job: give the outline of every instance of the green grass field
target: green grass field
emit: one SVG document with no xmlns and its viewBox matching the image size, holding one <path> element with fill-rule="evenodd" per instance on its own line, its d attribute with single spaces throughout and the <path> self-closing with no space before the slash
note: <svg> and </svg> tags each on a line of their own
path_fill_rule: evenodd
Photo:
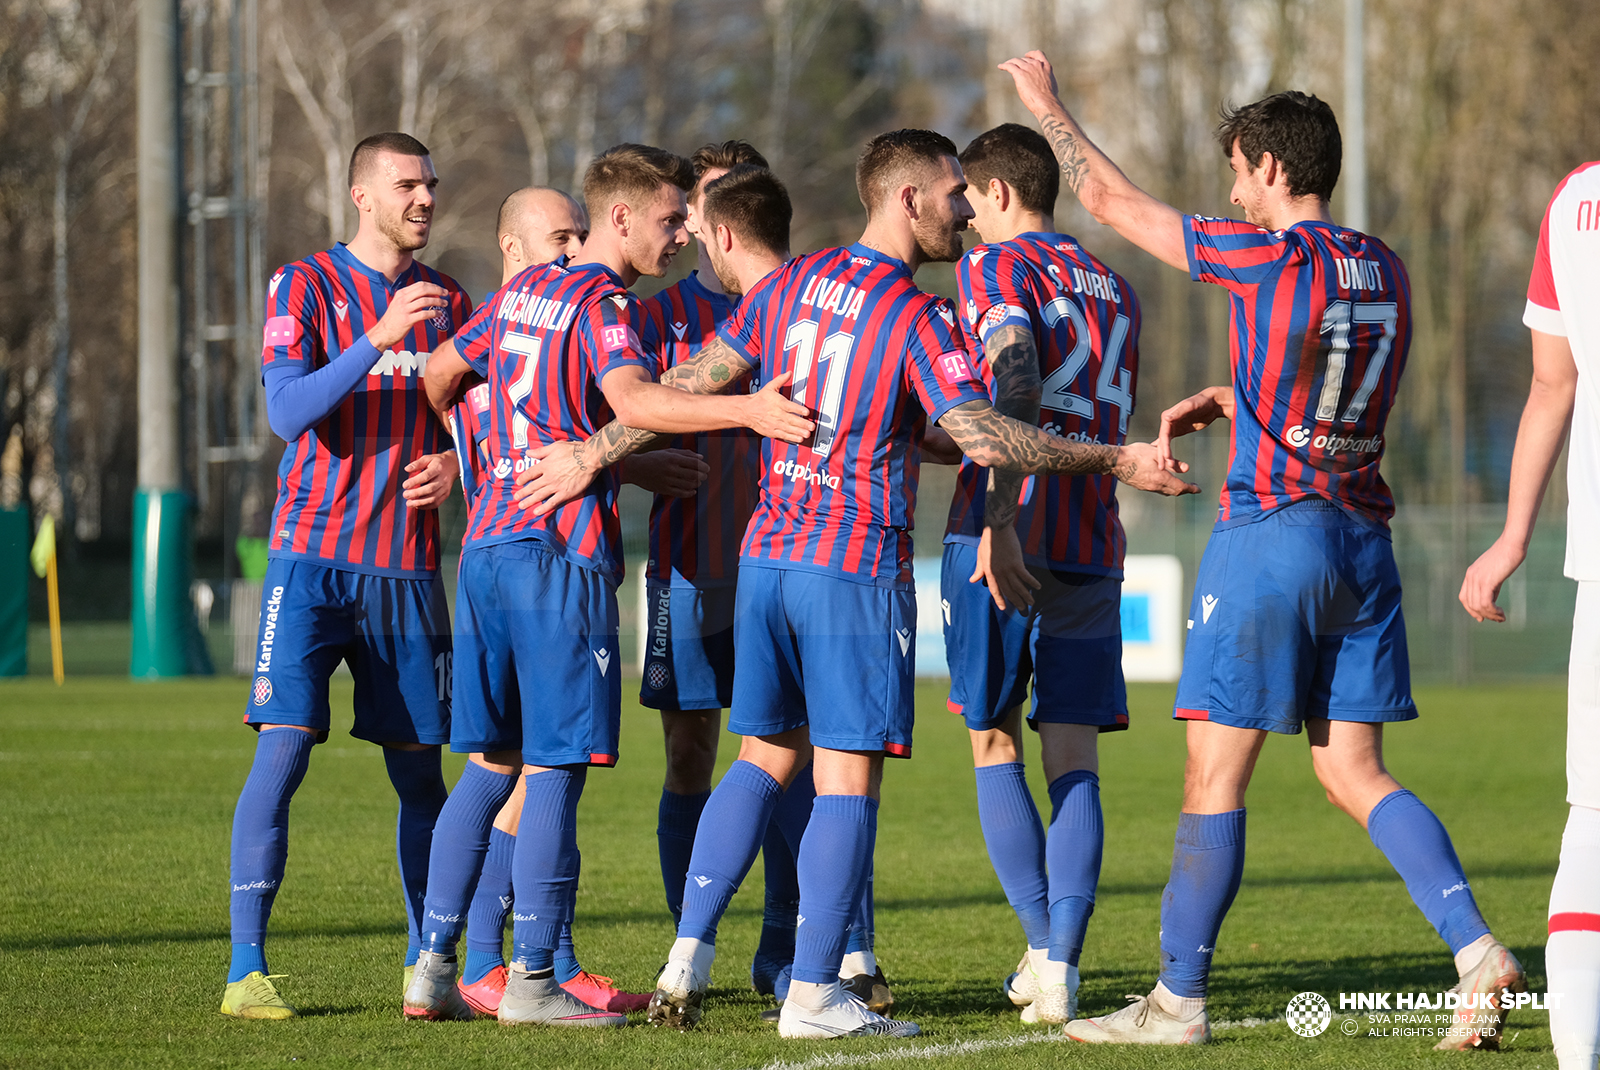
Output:
<svg viewBox="0 0 1600 1070">
<path fill-rule="evenodd" d="M 934 685 L 922 689 L 915 761 L 889 763 L 877 853 L 877 948 L 896 990 L 896 1014 L 919 1021 L 925 1036 L 914 1041 L 786 1043 L 756 1017 L 766 1003 L 748 990 L 747 968 L 760 926 L 760 865 L 726 917 L 705 1023 L 690 1035 L 635 1028 L 602 1035 L 502 1029 L 494 1023 L 403 1023 L 398 1009 L 404 940 L 393 854 L 393 800 L 377 749 L 340 734 L 318 749 L 293 807 L 289 872 L 272 921 L 271 964 L 304 1017 L 289 1023 L 244 1023 L 217 1015 L 227 957 L 227 854 L 232 807 L 251 760 L 254 736 L 239 723 L 247 681 L 148 683 L 104 679 L 0 683 L 0 1067 L 162 1066 L 683 1067 L 854 1066 L 891 1051 L 921 1066 L 1255 1066 L 1404 1067 L 1486 1061 L 1505 1067 L 1554 1066 L 1543 1012 L 1513 1013 L 1501 1056 L 1433 1053 L 1425 1039 L 1342 1036 L 1338 1024 L 1315 1040 L 1296 1037 L 1281 1016 L 1293 994 L 1371 991 L 1439 991 L 1455 981 L 1448 954 L 1363 831 L 1326 803 L 1311 777 L 1303 737 L 1270 740 L 1253 783 L 1246 881 L 1219 940 L 1211 1006 L 1213 1021 L 1268 1020 L 1220 1031 L 1207 1050 L 1094 1049 L 1058 1043 L 1020 1022 L 998 988 L 1024 943 L 983 851 L 965 734 Z M 1421 690 L 1422 720 L 1389 732 L 1390 769 L 1435 808 L 1450 829 L 1486 917 L 1529 968 L 1531 988 L 1543 992 L 1544 915 L 1563 822 L 1564 693 L 1545 686 Z M 1107 842 L 1099 902 L 1083 957 L 1082 1010 L 1100 1014 L 1154 983 L 1159 898 L 1166 876 L 1180 796 L 1183 729 L 1169 719 L 1170 688 L 1133 687 L 1134 730 L 1105 739 L 1101 756 Z M 583 964 L 634 990 L 647 990 L 672 938 L 659 884 L 654 833 L 662 760 L 656 718 L 628 704 L 620 767 L 592 774 L 579 818 L 584 861 L 576 933 Z M 346 680 L 334 706 L 348 710 Z"/>
</svg>

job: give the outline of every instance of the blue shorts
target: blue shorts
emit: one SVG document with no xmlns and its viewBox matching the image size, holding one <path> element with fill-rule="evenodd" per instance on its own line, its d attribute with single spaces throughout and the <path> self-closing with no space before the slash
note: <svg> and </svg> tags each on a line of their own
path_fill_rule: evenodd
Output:
<svg viewBox="0 0 1600 1070">
<path fill-rule="evenodd" d="M 724 709 L 732 703 L 734 671 L 733 626 L 736 590 L 734 585 L 706 588 L 672 586 L 652 580 L 647 583 L 647 618 L 641 639 L 647 646 L 639 700 L 644 707 L 665 711 Z"/>
<path fill-rule="evenodd" d="M 372 576 L 295 559 L 270 557 L 264 579 L 253 684 L 244 723 L 294 725 L 312 729 L 324 740 L 330 726 L 328 679 L 343 660 L 354 676 L 354 737 L 373 742 L 411 742 L 436 745 L 449 741 L 451 720 L 450 691 L 452 648 L 444 586 L 437 574 L 415 579 Z"/>
<path fill-rule="evenodd" d="M 941 573 L 942 602 L 946 609 L 944 631 L 951 682 L 948 709 L 963 716 L 970 730 L 987 730 L 1001 727 L 1010 712 L 1027 698 L 1030 676 L 1034 682 L 1029 722 L 1095 725 L 1105 732 L 1128 728 L 1127 697 L 1121 662 L 1120 579 L 1037 567 L 1029 569 L 1041 584 L 1030 610 L 998 611 L 987 586 L 968 582 L 976 566 L 977 546 L 953 541 L 945 545 Z"/>
<path fill-rule="evenodd" d="M 741 566 L 735 621 L 735 644 L 739 654 L 728 730 L 742 735 L 769 736 L 807 725 L 812 744 L 836 750 L 881 751 L 896 757 L 910 757 L 914 716 L 914 671 L 916 609 L 914 593 L 872 586 L 809 571 L 755 567 Z"/>
<path fill-rule="evenodd" d="M 520 750 L 526 764 L 545 766 L 613 765 L 617 762 L 621 696 L 617 606 L 613 586 L 598 572 L 574 564 L 535 540 L 521 540 L 469 549 L 461 555 L 455 625 L 457 661 L 451 750 L 462 753 Z"/>
<path fill-rule="evenodd" d="M 1316 499 L 1284 507 L 1253 523 L 1212 532 L 1196 578 L 1185 658 L 1175 706 L 1175 717 L 1294 734 L 1311 717 L 1369 723 L 1415 719 L 1399 578 L 1388 533 L 1359 521 L 1331 502 Z"/>
</svg>

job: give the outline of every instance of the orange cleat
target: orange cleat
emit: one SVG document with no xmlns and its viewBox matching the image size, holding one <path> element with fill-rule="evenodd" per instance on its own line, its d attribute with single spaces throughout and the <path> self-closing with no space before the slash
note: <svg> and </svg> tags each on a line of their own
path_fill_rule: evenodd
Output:
<svg viewBox="0 0 1600 1070">
<path fill-rule="evenodd" d="M 457 983 L 462 999 L 479 1014 L 492 1017 L 497 1015 L 507 982 L 507 968 L 502 965 L 494 968 L 481 980 L 471 985 L 466 984 L 464 980 Z"/>
<path fill-rule="evenodd" d="M 616 988 L 610 977 L 595 975 L 583 969 L 570 980 L 559 985 L 566 992 L 596 1009 L 619 1013 L 633 1012 L 643 1010 L 650 1000 L 650 995 L 623 992 Z M 501 982 L 503 987 L 505 977 L 502 973 Z"/>
</svg>

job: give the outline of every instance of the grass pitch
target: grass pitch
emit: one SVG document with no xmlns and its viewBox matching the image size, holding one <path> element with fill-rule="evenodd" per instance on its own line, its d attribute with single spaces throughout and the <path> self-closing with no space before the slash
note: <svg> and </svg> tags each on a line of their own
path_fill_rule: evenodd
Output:
<svg viewBox="0 0 1600 1070">
<path fill-rule="evenodd" d="M 1283 1007 L 1296 992 L 1386 991 L 1441 991 L 1455 980 L 1448 954 L 1363 831 L 1326 803 L 1311 776 L 1303 736 L 1268 741 L 1250 793 L 1249 849 L 1244 884 L 1219 940 L 1211 1005 L 1213 1021 L 1266 1021 L 1219 1031 L 1209 1049 L 1097 1049 L 1059 1043 L 1020 1022 L 998 988 L 1024 943 L 983 851 L 965 733 L 932 684 L 920 691 L 915 760 L 888 763 L 877 855 L 877 947 L 896 991 L 895 1014 L 919 1021 L 925 1036 L 911 1041 L 782 1042 L 757 1016 L 766 1003 L 749 991 L 747 969 L 761 924 L 759 864 L 724 921 L 705 1023 L 695 1033 L 503 1030 L 494 1023 L 405 1023 L 399 1015 L 400 965 L 405 942 L 393 853 L 394 802 L 377 749 L 341 734 L 316 750 L 292 812 L 290 863 L 269 936 L 270 964 L 305 1017 L 289 1023 L 239 1022 L 217 1015 L 227 960 L 227 856 L 232 807 L 250 764 L 255 736 L 239 724 L 247 681 L 149 683 L 81 678 L 60 689 L 33 679 L 0 686 L 0 1067 L 511 1066 L 560 1068 L 846 1066 L 882 1060 L 913 1066 L 1272 1066 L 1389 1067 L 1490 1062 L 1502 1067 L 1554 1066 L 1544 1012 L 1514 1012 L 1502 1056 L 1435 1054 L 1428 1039 L 1342 1035 L 1338 1023 L 1317 1039 L 1296 1037 L 1283 1023 Z M 1564 694 L 1556 688 L 1421 689 L 1423 720 L 1388 731 L 1389 767 L 1445 819 L 1489 923 L 1530 969 L 1530 988 L 1543 992 L 1544 917 L 1564 819 Z M 1102 739 L 1102 790 L 1108 840 L 1099 898 L 1082 961 L 1084 1013 L 1103 1013 L 1155 981 L 1158 917 L 1180 797 L 1184 730 L 1170 719 L 1171 689 L 1131 687 L 1133 730 Z M 654 828 L 663 757 L 655 715 L 628 704 L 620 767 L 592 772 L 579 816 L 583 863 L 576 936 L 585 967 L 647 991 L 672 939 L 657 870 Z M 348 710 L 348 681 L 336 683 L 335 710 Z M 1031 783 L 1049 813 L 1034 754 Z M 724 738 L 724 766 L 737 747 Z"/>
</svg>

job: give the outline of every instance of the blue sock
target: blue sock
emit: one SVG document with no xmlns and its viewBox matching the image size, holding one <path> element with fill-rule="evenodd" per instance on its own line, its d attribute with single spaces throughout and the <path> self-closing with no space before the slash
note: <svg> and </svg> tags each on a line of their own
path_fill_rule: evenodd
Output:
<svg viewBox="0 0 1600 1070">
<path fill-rule="evenodd" d="M 1433 812 L 1410 791 L 1402 789 L 1387 795 L 1375 805 L 1368 817 L 1369 836 L 1403 878 L 1414 902 L 1454 953 L 1490 931 L 1481 915 L 1448 834 Z"/>
<path fill-rule="evenodd" d="M 794 937 L 799 905 L 799 887 L 793 854 L 775 814 L 768 825 L 762 848 L 765 888 L 762 929 L 755 957 L 781 966 L 792 962 L 794 951 Z"/>
<path fill-rule="evenodd" d="M 783 791 L 777 781 L 753 763 L 735 760 L 711 794 L 702 817 L 702 827 L 709 831 L 706 836 L 697 836 L 687 873 L 678 936 L 714 944 L 718 922 L 759 852 L 772 812 Z"/>
<path fill-rule="evenodd" d="M 499 774 L 469 760 L 440 813 L 429 864 L 422 938 L 424 950 L 453 956 L 486 856 L 493 820 L 510 795 L 514 786 L 514 774 Z"/>
<path fill-rule="evenodd" d="M 1027 785 L 1023 763 L 1016 762 L 980 767 L 975 770 L 979 818 L 991 862 L 1004 891 L 1023 928 L 1029 947 L 1042 948 L 1049 943 L 1050 915 L 1047 895 L 1045 830 Z"/>
<path fill-rule="evenodd" d="M 578 857 L 576 837 L 576 809 L 586 778 L 587 766 L 554 768 L 526 777 L 527 792 L 513 859 L 514 906 L 513 960 L 531 972 L 552 969 L 562 927 L 567 918 L 572 891 L 578 876 Z"/>
<path fill-rule="evenodd" d="M 506 917 L 510 910 L 512 899 L 511 865 L 515 842 L 514 836 L 498 828 L 492 828 L 487 852 L 469 910 L 466 937 L 467 952 L 463 966 L 463 981 L 470 985 L 481 980 L 496 968 L 504 965 L 504 930 Z"/>
<path fill-rule="evenodd" d="M 577 875 L 581 873 L 581 854 L 574 845 L 575 871 L 575 878 L 572 882 L 566 906 L 565 917 L 558 938 L 554 961 L 555 976 L 558 983 L 566 983 L 583 971 L 577 959 L 572 933 L 578 884 Z"/>
<path fill-rule="evenodd" d="M 259 732 L 252 768 L 243 787 L 235 811 L 230 852 L 230 916 L 233 947 L 228 982 L 238 981 L 253 971 L 267 972 L 263 946 L 268 917 L 286 867 L 289 802 L 305 775 L 314 738 L 312 734 L 288 727 Z"/>
<path fill-rule="evenodd" d="M 847 936 L 846 952 L 873 951 L 875 942 L 875 915 L 873 897 L 874 867 L 869 864 L 868 872 L 852 916 Z"/>
<path fill-rule="evenodd" d="M 408 947 L 405 965 L 414 965 L 420 948 L 420 920 L 423 914 L 432 839 L 435 826 L 448 795 L 442 775 L 440 748 L 435 747 L 420 752 L 384 747 L 383 751 L 387 772 L 399 799 L 397 822 L 397 856 L 408 926 Z"/>
<path fill-rule="evenodd" d="M 792 857 L 797 857 L 816 797 L 812 766 L 808 763 L 795 776 L 776 804 L 770 820 L 779 827 Z M 796 897 L 799 891 L 796 883 Z"/>
<path fill-rule="evenodd" d="M 1078 965 L 1088 921 L 1092 915 L 1103 853 L 1104 831 L 1097 773 L 1080 769 L 1057 778 L 1048 785 L 1053 809 L 1047 836 L 1050 932 L 1048 957 L 1072 966 Z"/>
<path fill-rule="evenodd" d="M 1239 888 L 1245 852 L 1246 809 L 1207 815 L 1181 813 L 1177 831 L 1171 873 L 1162 897 L 1160 942 L 1162 954 L 1161 981 L 1177 997 L 1204 998 L 1208 974 L 1220 926 Z"/>
<path fill-rule="evenodd" d="M 856 912 L 871 866 L 876 833 L 878 802 L 867 796 L 821 795 L 816 798 L 798 861 L 801 901 L 800 914 L 806 919 L 797 931 L 793 980 L 818 984 L 836 983 L 847 941 L 847 929 Z"/>
<path fill-rule="evenodd" d="M 657 830 L 659 861 L 667 904 L 675 923 L 681 918 L 684 888 L 699 820 L 710 795 L 709 791 L 688 796 L 662 790 L 658 809 L 658 826 Z"/>
</svg>

